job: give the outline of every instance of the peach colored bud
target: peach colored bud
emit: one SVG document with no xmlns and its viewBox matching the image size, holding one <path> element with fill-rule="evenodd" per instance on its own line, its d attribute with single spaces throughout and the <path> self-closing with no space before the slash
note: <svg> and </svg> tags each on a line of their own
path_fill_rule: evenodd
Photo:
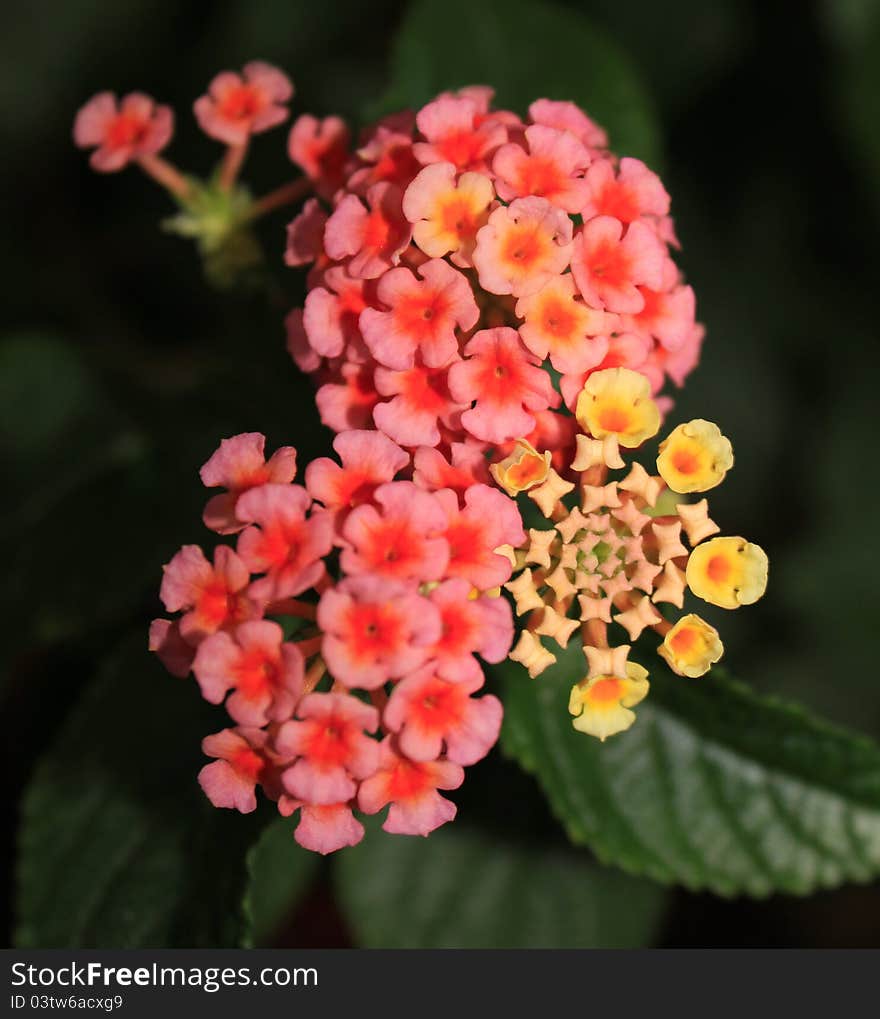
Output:
<svg viewBox="0 0 880 1019">
<path fill-rule="evenodd" d="M 556 507 L 562 497 L 574 489 L 574 484 L 566 481 L 551 467 L 548 472 L 546 480 L 540 486 L 529 491 L 528 495 L 536 504 L 547 519 L 551 518 Z"/>
<path fill-rule="evenodd" d="M 682 522 L 682 527 L 687 536 L 691 546 L 695 546 L 708 537 L 719 532 L 720 528 L 708 516 L 708 502 L 705 498 L 696 503 L 679 503 L 676 508 L 678 514 Z"/>
<path fill-rule="evenodd" d="M 520 663 L 526 668 L 531 678 L 535 678 L 556 662 L 556 657 L 544 647 L 539 639 L 530 630 L 523 630 L 518 642 L 509 655 L 512 660 Z"/>
</svg>

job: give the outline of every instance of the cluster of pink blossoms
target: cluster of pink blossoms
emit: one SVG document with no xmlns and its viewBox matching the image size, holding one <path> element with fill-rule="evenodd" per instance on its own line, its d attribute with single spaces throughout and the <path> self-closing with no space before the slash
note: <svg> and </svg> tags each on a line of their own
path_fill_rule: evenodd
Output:
<svg viewBox="0 0 880 1019">
<path fill-rule="evenodd" d="M 215 759 L 199 773 L 201 786 L 215 806 L 254 811 L 258 785 L 286 816 L 300 811 L 295 837 L 303 847 L 325 853 L 359 842 L 364 830 L 353 810 L 373 814 L 390 805 L 383 828 L 394 833 L 425 835 L 455 816 L 456 806 L 438 792 L 461 786 L 465 767 L 482 759 L 498 738 L 503 708 L 493 695 L 474 696 L 484 683 L 477 655 L 492 663 L 505 659 L 513 639 L 512 613 L 499 588 L 512 575 L 509 561 L 495 549 L 525 540 L 517 507 L 504 493 L 486 484 L 485 468 L 439 475 L 430 457 L 410 471 L 412 480 L 394 480 L 411 466 L 411 456 L 381 433 L 355 430 L 339 434 L 333 443 L 340 462 L 324 457 L 307 466 L 303 485 L 296 484 L 296 451 L 285 446 L 265 460 L 263 435 L 247 433 L 225 440 L 200 470 L 204 485 L 224 490 L 209 500 L 202 519 L 214 533 L 235 536 L 235 547 L 219 543 L 209 560 L 198 545 L 184 546 L 165 567 L 160 596 L 168 612 L 180 615 L 152 623 L 149 645 L 175 676 L 193 674 L 206 701 L 224 705 L 233 724 L 203 741 L 204 754 Z M 338 581 L 326 569 L 329 556 L 338 554 Z"/>
<path fill-rule="evenodd" d="M 576 426 L 570 412 L 590 373 L 620 365 L 646 374 L 656 394 L 668 375 L 680 386 L 698 358 L 703 329 L 695 322 L 695 300 L 668 252 L 675 241 L 668 196 L 659 178 L 638 159 L 619 159 L 606 148 L 606 134 L 572 103 L 542 99 L 531 104 L 527 121 L 508 111 L 491 109 L 492 90 L 474 87 L 441 95 L 416 113 L 390 116 L 368 131 L 354 154 L 348 155 L 348 132 L 337 118 L 300 117 L 291 131 L 289 154 L 312 180 L 317 193 L 289 226 L 286 260 L 293 267 L 312 263 L 305 306 L 287 316 L 289 348 L 299 367 L 319 380 L 317 400 L 323 422 L 334 430 L 376 427 L 405 449 L 436 448 L 453 464 L 469 450 L 482 454 L 504 452 L 520 437 L 563 456 L 572 451 Z"/>
</svg>

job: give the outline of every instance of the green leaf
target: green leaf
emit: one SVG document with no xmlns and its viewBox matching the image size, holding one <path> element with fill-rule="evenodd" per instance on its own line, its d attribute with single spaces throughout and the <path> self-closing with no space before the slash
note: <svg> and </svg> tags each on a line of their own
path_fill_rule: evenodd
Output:
<svg viewBox="0 0 880 1019">
<path fill-rule="evenodd" d="M 652 941 L 665 901 L 664 889 L 594 863 L 588 856 L 570 850 L 519 845 L 454 824 L 443 827 L 427 838 L 388 835 L 372 824 L 363 843 L 340 854 L 335 870 L 338 897 L 361 947 L 470 948 L 637 947 Z"/>
<path fill-rule="evenodd" d="M 281 923 L 290 913 L 302 896 L 316 872 L 320 859 L 317 854 L 302 849 L 294 840 L 293 833 L 297 819 L 276 817 L 264 830 L 259 840 L 251 849 L 247 857 L 248 881 L 244 904 L 246 927 L 242 941 L 244 947 L 267 945 Z"/>
<path fill-rule="evenodd" d="M 256 819 L 212 808 L 199 789 L 195 776 L 205 760 L 200 753 L 200 738 L 223 727 L 222 715 L 202 703 L 194 686 L 168 677 L 146 651 L 146 633 L 133 638 L 89 689 L 52 749 L 38 767 L 23 799 L 17 878 L 18 925 L 15 939 L 18 947 L 235 947 L 240 941 L 244 919 L 234 904 L 241 902 L 245 880 L 245 853 L 257 834 Z"/>
<path fill-rule="evenodd" d="M 650 697 L 638 707 L 634 728 L 602 744 L 573 730 L 567 708 L 570 686 L 585 673 L 580 646 L 571 646 L 543 676 L 532 682 L 518 664 L 507 663 L 497 670 L 506 711 L 501 746 L 536 777 L 573 842 L 590 846 L 601 860 L 654 879 L 727 895 L 743 893 L 761 897 L 775 892 L 802 894 L 848 881 L 865 881 L 880 873 L 880 747 L 814 718 L 799 708 L 760 696 L 717 672 L 698 680 L 679 679 L 658 664 L 652 671 Z"/>
<path fill-rule="evenodd" d="M 622 155 L 638 156 L 656 167 L 660 161 L 660 143 L 652 106 L 632 65 L 616 44 L 579 12 L 534 0 L 417 0 L 409 8 L 393 49 L 391 85 L 387 94 L 370 112 L 372 116 L 421 105 L 443 90 L 484 83 L 496 89 L 496 102 L 524 114 L 532 101 L 540 97 L 574 101 L 610 132 L 611 147 Z"/>
</svg>

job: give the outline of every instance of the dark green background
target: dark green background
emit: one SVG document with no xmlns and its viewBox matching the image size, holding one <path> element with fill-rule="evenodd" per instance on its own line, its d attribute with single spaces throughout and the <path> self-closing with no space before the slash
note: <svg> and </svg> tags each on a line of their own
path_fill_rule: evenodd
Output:
<svg viewBox="0 0 880 1019">
<path fill-rule="evenodd" d="M 101 662 L 158 611 L 159 568 L 183 542 L 203 540 L 196 469 L 223 436 L 251 428 L 298 447 L 303 461 L 329 443 L 313 412 L 310 390 L 284 355 L 281 312 L 262 299 L 211 293 L 190 246 L 155 229 L 169 204 L 134 171 L 99 178 L 69 141 L 73 113 L 99 88 L 143 89 L 176 107 L 179 128 L 170 153 L 185 169 L 207 170 L 218 149 L 196 131 L 188 107 L 217 70 L 258 56 L 281 64 L 297 82 L 296 111 L 354 116 L 388 89 L 390 41 L 406 5 L 397 3 L 183 2 L 71 0 L 18 6 L 6 12 L 0 63 L 4 184 L 3 331 L 0 341 L 0 452 L 3 486 L 2 782 L 10 825 L 2 849 L 11 879 L 16 804 L 23 785 Z M 679 0 L 668 4 L 598 0 L 576 5 L 631 56 L 659 123 L 662 168 L 684 250 L 680 261 L 697 292 L 699 316 L 709 329 L 704 358 L 680 399 L 675 419 L 704 415 L 717 421 L 733 441 L 738 465 L 712 500 L 716 520 L 766 547 L 771 557 L 771 586 L 762 604 L 723 619 L 728 669 L 757 688 L 802 701 L 828 717 L 880 738 L 880 688 L 876 667 L 878 531 L 877 526 L 877 229 L 880 216 L 880 4 L 865 0 L 793 3 Z M 656 943 L 666 945 L 877 945 L 880 892 L 876 885 L 758 904 L 677 892 Z M 493 798 L 499 818 L 514 801 L 525 825 L 552 830 L 532 785 L 510 765 L 492 763 L 474 771 L 467 796 Z M 350 944 L 326 880 L 320 880 L 279 934 L 279 944 Z M 281 131 L 260 140 L 245 173 L 257 192 L 270 189 L 286 173 Z M 284 216 L 266 222 L 262 237 L 292 304 L 301 280 L 280 266 Z M 120 726 L 137 726 L 142 706 L 128 702 Z"/>
</svg>

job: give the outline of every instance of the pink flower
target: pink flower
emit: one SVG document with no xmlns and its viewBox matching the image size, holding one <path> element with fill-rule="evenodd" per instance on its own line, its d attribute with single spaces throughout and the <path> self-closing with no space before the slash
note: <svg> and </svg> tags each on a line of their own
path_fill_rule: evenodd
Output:
<svg viewBox="0 0 880 1019">
<path fill-rule="evenodd" d="M 617 172 L 610 158 L 594 162 L 586 174 L 587 195 L 583 207 L 579 210 L 585 221 L 596 216 L 611 216 L 628 225 L 643 216 L 665 217 L 669 212 L 670 198 L 658 177 L 641 160 L 625 157 L 621 160 Z"/>
<path fill-rule="evenodd" d="M 206 488 L 225 487 L 228 491 L 211 499 L 206 506 L 203 515 L 204 525 L 220 534 L 231 534 L 242 530 L 245 525 L 236 517 L 235 510 L 238 498 L 247 490 L 270 482 L 280 484 L 292 482 L 296 474 L 296 450 L 292 447 L 280 447 L 267 462 L 264 454 L 265 436 L 255 432 L 241 434 L 222 440 L 219 447 L 200 469 L 200 477 Z"/>
<path fill-rule="evenodd" d="M 237 810 L 242 813 L 250 813 L 256 809 L 255 787 L 262 779 L 266 765 L 264 750 L 267 734 L 259 728 L 241 728 L 225 729 L 202 740 L 202 750 L 205 755 L 217 759 L 212 763 L 204 766 L 199 773 L 198 780 L 203 791 L 214 806 Z"/>
<path fill-rule="evenodd" d="M 588 187 L 582 175 L 590 163 L 590 153 L 572 133 L 537 124 L 525 129 L 525 148 L 515 143 L 505 144 L 495 154 L 492 165 L 496 178 L 495 186 L 499 197 L 506 202 L 531 195 L 544 198 L 566 212 L 573 214 L 580 212 L 588 195 Z"/>
<path fill-rule="evenodd" d="M 308 465 L 305 476 L 306 488 L 311 496 L 332 511 L 348 510 L 372 500 L 377 487 L 392 480 L 409 462 L 409 456 L 382 433 L 372 431 L 355 430 L 340 433 L 334 440 L 333 447 L 340 459 L 341 465 L 329 458 L 319 458 Z"/>
<path fill-rule="evenodd" d="M 461 420 L 465 429 L 478 439 L 499 443 L 525 435 L 534 428 L 535 420 L 529 411 L 544 410 L 559 403 L 548 374 L 539 367 L 540 361 L 524 347 L 517 332 L 509 327 L 502 326 L 477 332 L 463 349 L 466 359 L 453 365 L 449 370 L 448 383 L 451 396 L 459 404 L 475 406 L 463 412 Z"/>
<path fill-rule="evenodd" d="M 341 568 L 349 575 L 366 574 L 393 580 L 427 582 L 439 579 L 443 574 L 449 558 L 449 550 L 442 536 L 446 523 L 443 509 L 434 495 L 423 491 L 407 480 L 384 484 L 375 490 L 374 497 L 375 505 L 362 505 L 351 511 L 342 526 L 343 549 L 340 559 Z"/>
<path fill-rule="evenodd" d="M 344 181 L 346 165 L 349 159 L 349 129 L 341 118 L 333 116 L 320 120 L 306 113 L 297 118 L 292 127 L 288 139 L 288 154 L 291 160 L 302 169 L 306 176 L 314 182 L 319 193 L 329 200 Z"/>
<path fill-rule="evenodd" d="M 343 266 L 334 266 L 324 273 L 322 286 L 313 288 L 307 296 L 304 310 L 303 323 L 310 345 L 320 356 L 331 358 L 341 355 L 354 344 L 363 343 L 359 321 L 362 312 L 377 303 L 375 281 L 352 277 Z"/>
<path fill-rule="evenodd" d="M 165 619 L 156 619 L 151 622 L 149 633 L 149 650 L 156 653 L 165 668 L 173 675 L 180 678 L 186 677 L 191 670 L 196 649 L 182 638 L 178 622 Z"/>
<path fill-rule="evenodd" d="M 404 446 L 437 446 L 441 440 L 440 425 L 452 428 L 458 427 L 464 405 L 456 403 L 451 396 L 448 384 L 448 368 L 430 369 L 417 360 L 413 367 L 403 371 L 392 371 L 386 368 L 377 368 L 375 374 L 375 386 L 380 395 L 393 398 L 376 404 L 373 414 L 375 424 L 390 438 Z"/>
<path fill-rule="evenodd" d="M 686 344 L 695 327 L 695 296 L 691 287 L 680 284 L 678 271 L 671 259 L 665 259 L 662 287 L 659 291 L 639 286 L 644 303 L 641 311 L 633 315 L 622 316 L 622 325 L 624 329 L 649 335 L 668 351 L 675 351 Z"/>
<path fill-rule="evenodd" d="M 411 761 L 432 762 L 439 757 L 445 743 L 447 760 L 465 766 L 474 764 L 485 756 L 498 739 L 503 711 L 500 701 L 490 694 L 477 699 L 469 695 L 483 685 L 482 673 L 453 682 L 440 678 L 432 665 L 428 664 L 396 684 L 383 715 L 383 722 L 389 731 L 397 734 L 399 748 Z"/>
<path fill-rule="evenodd" d="M 468 488 L 477 483 L 489 484 L 491 481 L 486 460 L 479 448 L 461 442 L 452 442 L 448 457 L 435 448 L 421 447 L 415 450 L 413 461 L 414 468 L 413 477 L 414 483 L 425 490 L 434 491 L 441 489 L 452 489 L 461 499 Z"/>
<path fill-rule="evenodd" d="M 363 839 L 364 828 L 355 818 L 347 802 L 337 804 L 319 805 L 301 804 L 300 820 L 294 834 L 297 843 L 305 849 L 326 855 L 348 846 L 356 845 Z"/>
<path fill-rule="evenodd" d="M 421 109 L 416 118 L 417 127 L 427 141 L 414 143 L 413 152 L 422 165 L 444 161 L 454 164 L 459 171 L 474 170 L 486 172 L 491 154 L 508 139 L 505 127 L 497 123 L 484 121 L 478 103 L 471 97 L 446 95 L 439 97 Z"/>
<path fill-rule="evenodd" d="M 518 546 L 525 538 L 521 518 L 515 502 L 497 489 L 478 483 L 465 492 L 463 509 L 459 505 L 458 497 L 450 489 L 435 493 L 446 514 L 445 538 L 449 548 L 449 560 L 445 576 L 464 578 L 478 590 L 487 591 L 503 583 L 510 577 L 511 567 L 509 560 L 494 551 L 503 544 Z"/>
<path fill-rule="evenodd" d="M 401 190 L 388 183 L 379 183 L 370 187 L 366 197 L 367 207 L 356 195 L 348 194 L 342 199 L 327 222 L 324 240 L 327 255 L 336 260 L 351 258 L 347 268 L 350 275 L 362 278 L 377 278 L 388 269 L 399 262 L 401 253 L 410 242 L 410 226 L 403 215 L 401 204 Z"/>
<path fill-rule="evenodd" d="M 581 109 L 571 102 L 541 99 L 532 103 L 529 109 L 530 119 L 535 123 L 571 132 L 590 150 L 603 149 L 607 147 L 607 133 L 588 117 Z"/>
<path fill-rule="evenodd" d="M 272 721 L 280 722 L 290 717 L 302 691 L 303 659 L 299 649 L 293 644 L 284 642 L 282 628 L 267 619 L 241 623 L 232 634 L 223 631 L 210 636 L 200 644 L 193 666 L 193 670 L 205 699 L 214 704 L 221 704 L 229 690 L 235 690 L 226 702 L 226 708 L 236 724 L 248 726 L 263 726 Z"/>
<path fill-rule="evenodd" d="M 316 198 L 310 198 L 304 204 L 301 210 L 287 227 L 286 244 L 284 255 L 285 264 L 292 267 L 302 266 L 317 261 L 323 254 L 323 237 L 328 216 Z"/>
<path fill-rule="evenodd" d="M 275 739 L 275 750 L 283 758 L 296 759 L 294 764 L 282 772 L 282 783 L 289 794 L 308 804 L 329 805 L 347 802 L 357 794 L 357 782 L 372 775 L 377 770 L 379 759 L 379 744 L 364 733 L 377 729 L 379 718 L 377 709 L 350 695 L 341 693 L 312 693 L 303 698 L 297 710 L 298 720 L 285 722 L 280 728 Z"/>
<path fill-rule="evenodd" d="M 185 640 L 194 645 L 209 635 L 221 629 L 232 627 L 257 615 L 259 610 L 247 591 L 250 575 L 246 565 L 230 548 L 221 545 L 215 549 L 213 566 L 197 545 L 187 545 L 182 548 L 164 568 L 160 597 L 169 612 L 185 612 L 179 622 L 180 633 Z"/>
<path fill-rule="evenodd" d="M 445 162 L 430 164 L 422 169 L 407 187 L 403 200 L 403 210 L 409 222 L 413 224 L 413 239 L 420 249 L 430 257 L 442 257 L 450 252 L 452 262 L 462 267 L 470 267 L 477 232 L 486 223 L 495 194 L 491 179 L 486 175 L 473 172 L 463 173 L 458 179 L 455 164 Z"/>
<path fill-rule="evenodd" d="M 366 428 L 372 424 L 373 409 L 380 399 L 374 384 L 374 366 L 369 364 L 345 363 L 339 368 L 338 381 L 326 382 L 317 392 L 316 401 L 321 419 L 324 425 L 336 432 Z"/>
<path fill-rule="evenodd" d="M 435 606 L 406 585 L 383 580 L 367 574 L 346 579 L 324 592 L 319 603 L 317 621 L 323 633 L 322 654 L 333 677 L 347 686 L 371 690 L 412 671 L 425 661 L 428 650 L 440 637 L 440 616 Z"/>
<path fill-rule="evenodd" d="M 404 188 L 418 170 L 420 165 L 413 154 L 412 126 L 379 124 L 366 142 L 357 152 L 357 157 L 363 165 L 352 174 L 348 182 L 348 189 L 357 194 L 366 194 L 373 184 L 385 182 Z"/>
<path fill-rule="evenodd" d="M 79 110 L 75 119 L 73 131 L 74 143 L 81 148 L 95 148 L 89 160 L 92 168 L 101 172 L 111 172 L 120 170 L 133 160 L 158 153 L 169 143 L 173 132 L 173 113 L 170 107 L 156 104 L 152 98 L 141 93 L 129 93 L 118 103 L 113 92 L 103 92 L 96 95 Z"/>
<path fill-rule="evenodd" d="M 312 587 L 324 575 L 323 557 L 332 549 L 332 520 L 322 511 L 306 517 L 311 500 L 305 489 L 296 485 L 267 484 L 247 491 L 239 499 L 235 509 L 238 518 L 250 525 L 239 535 L 237 551 L 252 572 L 265 572 L 267 576 L 254 582 L 251 587 L 251 595 L 258 600 L 269 601 L 294 596 Z"/>
<path fill-rule="evenodd" d="M 643 309 L 644 299 L 637 286 L 659 289 L 662 285 L 664 250 L 655 233 L 641 222 L 632 222 L 623 235 L 624 225 L 613 217 L 599 216 L 587 222 L 576 238 L 572 258 L 572 271 L 579 290 L 589 305 L 614 312 L 636 314 Z"/>
<path fill-rule="evenodd" d="M 271 65 L 258 61 L 254 61 L 245 65 L 241 74 L 227 71 L 216 75 L 209 85 L 207 94 L 197 99 L 194 105 L 194 112 L 199 125 L 209 136 L 227 144 L 237 146 L 245 144 L 251 135 L 268 130 L 284 121 L 290 112 L 284 104 L 293 96 L 293 86 L 285 74 Z"/>
<path fill-rule="evenodd" d="M 514 200 L 509 206 L 502 206 L 493 211 L 486 225 L 479 230 L 473 258 L 481 286 L 491 293 L 523 297 L 538 290 L 567 267 L 572 255 L 572 221 L 564 212 L 543 198 L 533 196 Z"/>
<path fill-rule="evenodd" d="M 388 814 L 382 827 L 387 832 L 397 834 L 426 835 L 455 817 L 457 807 L 438 793 L 438 789 L 456 789 L 462 784 L 464 777 L 463 767 L 448 761 L 414 762 L 395 752 L 390 737 L 381 744 L 380 770 L 361 784 L 358 795 L 358 804 L 365 813 L 374 814 L 390 803 Z"/>
<path fill-rule="evenodd" d="M 479 654 L 487 662 L 496 663 L 504 660 L 510 648 L 514 633 L 511 610 L 508 602 L 502 597 L 472 597 L 472 586 L 466 579 L 445 580 L 428 595 L 440 612 L 442 631 L 440 638 L 430 651 L 432 666 L 438 676 L 451 682 L 483 680 L 482 671 L 474 655 Z"/>
<path fill-rule="evenodd" d="M 323 360 L 320 355 L 316 353 L 310 344 L 303 325 L 303 308 L 293 308 L 286 316 L 284 322 L 286 334 L 286 349 L 300 370 L 307 373 L 317 372 L 321 367 Z"/>
<path fill-rule="evenodd" d="M 565 374 L 560 378 L 560 388 L 565 404 L 573 413 L 579 394 L 591 372 L 617 367 L 624 367 L 638 371 L 643 370 L 652 347 L 651 337 L 643 333 L 626 332 L 615 334 L 607 338 L 607 348 L 605 356 L 599 364 L 584 372 Z"/>
<path fill-rule="evenodd" d="M 470 330 L 479 319 L 479 312 L 467 279 L 442 259 L 431 259 L 419 267 L 420 280 L 408 269 L 402 267 L 385 272 L 378 284 L 378 299 L 390 309 L 384 312 L 367 307 L 360 316 L 360 327 L 366 343 L 374 357 L 383 365 L 398 370 L 412 368 L 417 351 L 430 369 L 445 366 L 459 352 L 455 329 Z"/>
<path fill-rule="evenodd" d="M 579 299 L 572 274 L 566 274 L 552 278 L 540 291 L 518 300 L 515 313 L 525 320 L 519 331 L 523 344 L 542 361 L 549 357 L 554 368 L 559 372 L 568 373 L 584 371 L 600 363 L 608 350 L 608 335 L 617 329 L 618 317 L 592 308 Z"/>
</svg>

